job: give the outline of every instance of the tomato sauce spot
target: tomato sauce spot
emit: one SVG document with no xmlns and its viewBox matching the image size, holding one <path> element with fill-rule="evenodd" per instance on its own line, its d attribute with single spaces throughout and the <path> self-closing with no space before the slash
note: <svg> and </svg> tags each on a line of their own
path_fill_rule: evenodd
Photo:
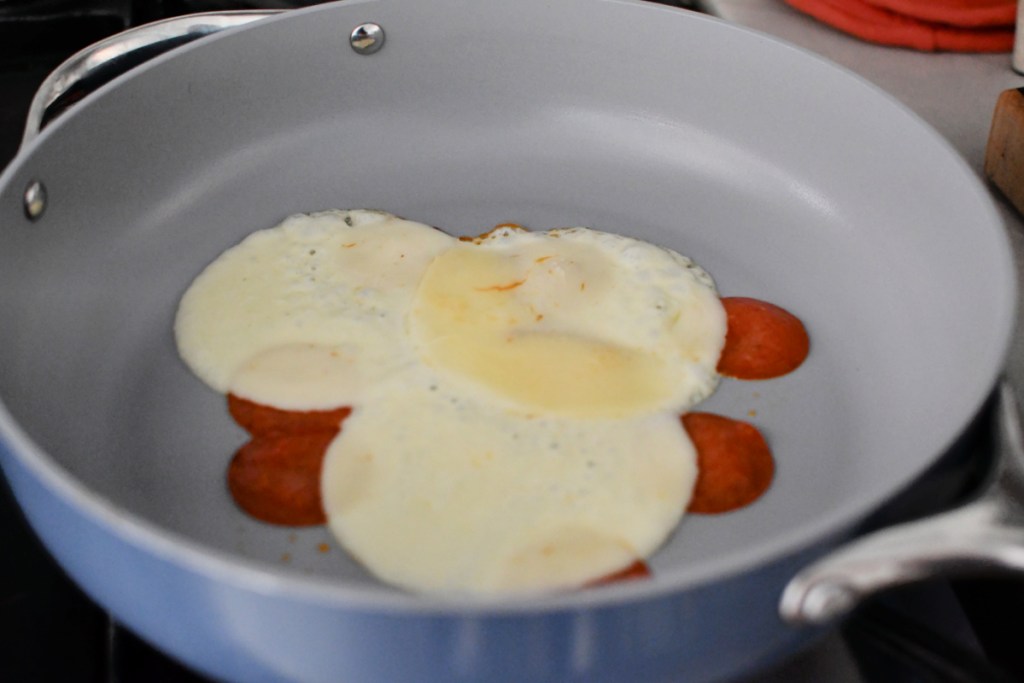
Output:
<svg viewBox="0 0 1024 683">
<path fill-rule="evenodd" d="M 599 578 L 587 583 L 585 587 L 593 587 L 611 584 L 616 582 L 649 578 L 652 574 L 647 564 L 641 560 L 637 560 L 621 570 Z"/>
<path fill-rule="evenodd" d="M 320 411 L 288 411 L 260 404 L 229 393 L 227 399 L 229 412 L 236 423 L 254 436 L 273 436 L 279 434 L 304 434 L 322 432 L 338 433 L 342 421 L 351 413 L 351 408 L 345 407 Z"/>
<path fill-rule="evenodd" d="M 729 297 L 721 299 L 727 315 L 727 331 L 725 343 L 717 368 L 721 374 L 738 379 L 751 380 L 769 379 L 787 374 L 801 365 L 809 353 L 810 344 L 807 332 L 799 318 L 782 308 L 770 303 L 747 297 Z"/>
<path fill-rule="evenodd" d="M 326 450 L 341 429 L 341 424 L 351 411 L 348 407 L 325 411 L 287 411 L 262 405 L 228 394 L 229 411 L 236 422 L 251 434 L 252 438 L 236 452 L 229 465 L 227 473 L 228 488 L 237 505 L 252 517 L 268 523 L 293 526 L 323 525 L 326 521 L 320 494 L 320 475 Z"/>
<path fill-rule="evenodd" d="M 754 502 L 768 489 L 774 476 L 775 464 L 767 443 L 757 427 L 748 423 L 709 413 L 695 412 L 682 416 L 682 422 L 697 450 L 698 473 L 693 496 L 688 507 L 688 512 L 706 514 L 724 513 L 741 508 Z"/>
</svg>

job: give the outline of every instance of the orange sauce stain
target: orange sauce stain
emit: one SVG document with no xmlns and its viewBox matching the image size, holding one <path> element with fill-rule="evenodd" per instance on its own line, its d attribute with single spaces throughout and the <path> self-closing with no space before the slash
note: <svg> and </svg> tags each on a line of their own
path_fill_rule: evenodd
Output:
<svg viewBox="0 0 1024 683">
<path fill-rule="evenodd" d="M 290 526 L 307 526 L 323 524 L 326 520 L 320 497 L 320 473 L 326 449 L 340 431 L 342 422 L 352 411 L 347 407 L 323 411 L 287 411 L 263 405 L 229 394 L 228 399 L 229 413 L 238 424 L 249 432 L 252 438 L 237 451 L 228 466 L 227 477 L 228 488 L 237 505 L 254 518 L 269 523 Z"/>
<path fill-rule="evenodd" d="M 782 308 L 770 303 L 746 297 L 730 297 L 721 299 L 727 315 L 727 335 L 717 368 L 721 374 L 738 379 L 755 380 L 775 378 L 791 372 L 801 365 L 808 355 L 810 343 L 806 330 L 799 318 Z"/>
<path fill-rule="evenodd" d="M 587 583 L 584 587 L 591 587 L 607 585 L 611 583 L 649 578 L 652 574 L 647 564 L 641 560 L 636 560 L 633 563 L 618 571 L 603 577 L 594 580 Z"/>
<path fill-rule="evenodd" d="M 495 285 L 484 287 L 479 287 L 473 288 L 477 291 L 508 291 L 516 288 L 525 283 L 525 279 L 515 281 L 505 284 Z"/>
<path fill-rule="evenodd" d="M 714 514 L 732 511 L 753 503 L 768 489 L 774 476 L 775 464 L 766 440 L 757 428 L 748 423 L 709 413 L 694 412 L 682 416 L 682 423 L 696 448 L 698 460 L 698 473 L 693 495 L 687 512 L 707 514 Z"/>
</svg>

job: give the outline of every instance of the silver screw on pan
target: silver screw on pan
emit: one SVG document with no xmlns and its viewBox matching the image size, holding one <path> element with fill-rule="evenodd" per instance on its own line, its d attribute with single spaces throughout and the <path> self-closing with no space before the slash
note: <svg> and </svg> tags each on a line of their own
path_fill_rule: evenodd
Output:
<svg viewBox="0 0 1024 683">
<path fill-rule="evenodd" d="M 47 202 L 47 193 L 44 185 L 39 180 L 33 180 L 26 187 L 23 197 L 24 210 L 27 217 L 33 222 L 39 219 L 43 214 L 46 208 Z"/>
<path fill-rule="evenodd" d="M 383 29 L 377 24 L 373 23 L 365 23 L 356 27 L 350 35 L 350 43 L 354 51 L 362 55 L 368 55 L 376 53 L 383 47 L 385 36 Z"/>
</svg>

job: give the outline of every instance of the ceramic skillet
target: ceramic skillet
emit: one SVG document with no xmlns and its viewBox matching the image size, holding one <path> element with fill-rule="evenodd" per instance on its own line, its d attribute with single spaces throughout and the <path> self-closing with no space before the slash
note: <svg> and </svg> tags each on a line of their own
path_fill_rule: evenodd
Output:
<svg viewBox="0 0 1024 683">
<path fill-rule="evenodd" d="M 0 453 L 4 471 L 27 517 L 54 556 L 89 594 L 145 639 L 205 674 L 232 681 L 612 681 L 709 680 L 742 673 L 785 656 L 817 633 L 785 625 L 776 612 L 781 590 L 798 569 L 851 535 L 859 523 L 935 463 L 974 417 L 997 382 L 1012 331 L 1016 281 L 1002 225 L 983 186 L 950 146 L 904 107 L 853 74 L 774 39 L 678 9 L 625 0 L 483 1 L 352 0 L 282 14 L 177 49 L 108 84 L 27 143 L 0 179 Z M 453 602 L 404 594 L 375 582 L 319 529 L 293 530 L 262 525 L 237 512 L 224 489 L 225 462 L 244 439 L 217 396 L 191 375 L 176 355 L 171 327 L 178 298 L 200 269 L 228 246 L 294 212 L 373 206 L 459 233 L 475 233 L 509 219 L 536 228 L 581 224 L 647 239 L 688 254 L 712 273 L 722 294 L 755 296 L 785 306 L 806 321 L 814 347 L 805 365 L 786 378 L 754 383 L 726 381 L 703 408 L 760 425 L 778 460 L 777 481 L 757 505 L 726 516 L 688 517 L 651 563 L 652 579 L 537 599 Z M 372 55 L 354 51 L 349 34 L 370 21 L 383 29 L 386 40 Z"/>
</svg>

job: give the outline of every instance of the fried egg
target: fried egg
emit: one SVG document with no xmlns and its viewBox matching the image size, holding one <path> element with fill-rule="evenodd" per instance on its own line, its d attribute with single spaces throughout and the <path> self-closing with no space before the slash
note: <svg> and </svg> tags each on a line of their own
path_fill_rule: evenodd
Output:
<svg viewBox="0 0 1024 683">
<path fill-rule="evenodd" d="M 353 410 L 327 451 L 321 476 L 321 496 L 331 531 L 351 555 L 384 581 L 415 592 L 486 594 L 575 588 L 652 554 L 675 529 L 691 496 L 696 476 L 696 454 L 678 416 L 714 391 L 719 379 L 715 367 L 725 339 L 726 317 L 710 276 L 683 255 L 638 240 L 579 227 L 535 233 L 507 225 L 470 241 L 386 213 L 360 210 L 292 216 L 275 228 L 254 233 L 210 264 L 184 294 L 174 323 L 178 349 L 187 366 L 213 389 L 286 410 L 314 410 L 349 405 Z"/>
</svg>

